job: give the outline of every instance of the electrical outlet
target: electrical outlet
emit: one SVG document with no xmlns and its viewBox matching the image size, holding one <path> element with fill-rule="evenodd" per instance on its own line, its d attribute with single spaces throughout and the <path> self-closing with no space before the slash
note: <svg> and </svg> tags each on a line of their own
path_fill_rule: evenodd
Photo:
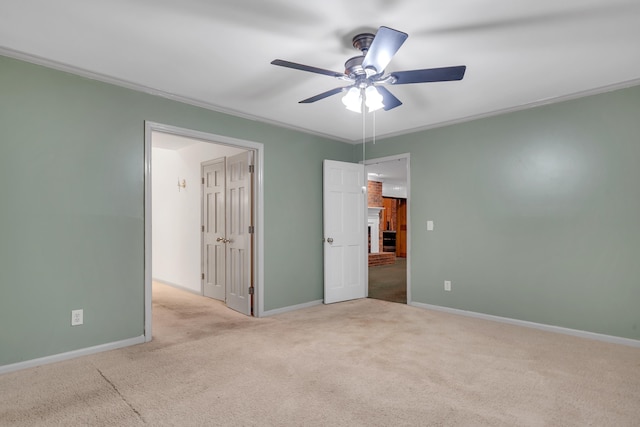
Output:
<svg viewBox="0 0 640 427">
<path fill-rule="evenodd" d="M 447 291 L 451 291 L 451 281 L 445 280 L 444 283 L 444 290 Z"/>
<path fill-rule="evenodd" d="M 83 323 L 83 309 L 80 309 L 76 310 L 72 310 L 71 315 L 71 326 L 75 326 L 82 325 Z"/>
</svg>

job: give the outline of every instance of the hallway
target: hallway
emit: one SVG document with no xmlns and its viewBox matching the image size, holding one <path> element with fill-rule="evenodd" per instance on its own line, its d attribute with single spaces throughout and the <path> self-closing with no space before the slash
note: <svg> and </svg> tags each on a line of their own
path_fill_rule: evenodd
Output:
<svg viewBox="0 0 640 427">
<path fill-rule="evenodd" d="M 396 257 L 396 264 L 369 267 L 369 292 L 368 297 L 376 299 L 399 303 L 407 304 L 407 274 L 406 270 L 407 262 L 407 258 Z"/>
</svg>

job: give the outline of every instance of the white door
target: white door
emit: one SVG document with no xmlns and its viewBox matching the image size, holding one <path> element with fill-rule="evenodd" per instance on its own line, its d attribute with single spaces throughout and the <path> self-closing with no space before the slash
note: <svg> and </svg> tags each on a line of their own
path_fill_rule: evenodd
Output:
<svg viewBox="0 0 640 427">
<path fill-rule="evenodd" d="M 202 163 L 202 182 L 203 186 L 202 203 L 202 279 L 203 295 L 209 297 L 224 301 L 225 297 L 225 216 L 225 158 L 221 158 Z"/>
<path fill-rule="evenodd" d="M 366 297 L 365 274 L 367 249 L 365 228 L 365 212 L 366 188 L 364 184 L 364 165 L 327 160 L 324 160 L 323 175 L 323 210 L 324 244 L 324 304 L 354 299 Z"/>
<path fill-rule="evenodd" d="M 228 158 L 226 169 L 226 241 L 226 281 L 227 287 L 226 298 L 227 306 L 246 315 L 251 315 L 253 290 L 252 263 L 253 224 L 252 219 L 252 179 L 253 151 L 248 151 Z"/>
</svg>

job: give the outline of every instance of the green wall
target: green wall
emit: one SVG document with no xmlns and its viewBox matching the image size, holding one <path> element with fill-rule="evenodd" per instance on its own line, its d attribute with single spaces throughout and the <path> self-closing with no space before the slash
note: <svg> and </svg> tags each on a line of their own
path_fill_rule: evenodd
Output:
<svg viewBox="0 0 640 427">
<path fill-rule="evenodd" d="M 143 218 L 144 120 L 263 143 L 265 148 L 264 187 L 265 310 L 289 306 L 322 298 L 322 196 L 322 159 L 351 160 L 352 148 L 346 144 L 215 112 L 7 58 L 0 57 L 0 228 L 0 366 L 97 345 L 137 337 L 143 334 Z M 84 326 L 70 327 L 71 309 L 84 308 Z"/>
<path fill-rule="evenodd" d="M 0 56 L 0 344 L 0 366 L 143 335 L 143 173 L 145 120 L 263 143 L 265 148 L 264 192 L 265 210 L 265 311 L 322 299 L 322 159 L 360 160 L 361 148 L 184 104 Z M 389 139 L 367 147 L 367 158 L 411 152 L 411 273 L 413 300 L 426 303 L 640 340 L 640 262 L 640 120 L 640 86 L 629 89 Z M 71 328 L 70 311 L 77 308 L 85 309 L 85 325 Z M 443 292 L 443 280 L 452 280 L 453 292 Z M 426 232 L 426 220 L 435 220 L 435 232 Z"/>
<path fill-rule="evenodd" d="M 405 153 L 411 154 L 411 249 L 411 278 L 413 301 L 640 340 L 640 86 L 384 140 L 367 146 L 367 159 Z M 443 291 L 443 280 L 452 280 L 452 292 Z M 426 220 L 435 221 L 435 231 L 426 232 Z M 361 145 L 353 151 L 361 153 Z"/>
</svg>

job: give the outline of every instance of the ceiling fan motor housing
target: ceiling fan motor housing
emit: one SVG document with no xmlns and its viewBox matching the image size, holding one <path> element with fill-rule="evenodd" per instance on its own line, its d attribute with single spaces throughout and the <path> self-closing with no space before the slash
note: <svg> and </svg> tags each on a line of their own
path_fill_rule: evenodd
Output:
<svg viewBox="0 0 640 427">
<path fill-rule="evenodd" d="M 361 51 L 363 55 L 349 59 L 345 64 L 346 69 L 345 74 L 349 75 L 351 78 L 362 77 L 362 76 L 371 77 L 378 74 L 382 74 L 384 70 L 377 70 L 373 67 L 363 67 L 362 65 L 376 36 L 375 34 L 369 33 L 362 33 L 353 37 L 352 42 L 353 46 Z"/>
<path fill-rule="evenodd" d="M 371 33 L 362 33 L 353 37 L 352 42 L 353 46 L 361 51 L 365 55 L 372 43 L 375 37 L 375 35 Z"/>
<path fill-rule="evenodd" d="M 362 66 L 362 63 L 364 59 L 364 54 L 359 56 L 353 57 L 345 62 L 345 72 L 350 78 L 355 79 L 360 76 L 364 76 L 366 73 Z"/>
</svg>

